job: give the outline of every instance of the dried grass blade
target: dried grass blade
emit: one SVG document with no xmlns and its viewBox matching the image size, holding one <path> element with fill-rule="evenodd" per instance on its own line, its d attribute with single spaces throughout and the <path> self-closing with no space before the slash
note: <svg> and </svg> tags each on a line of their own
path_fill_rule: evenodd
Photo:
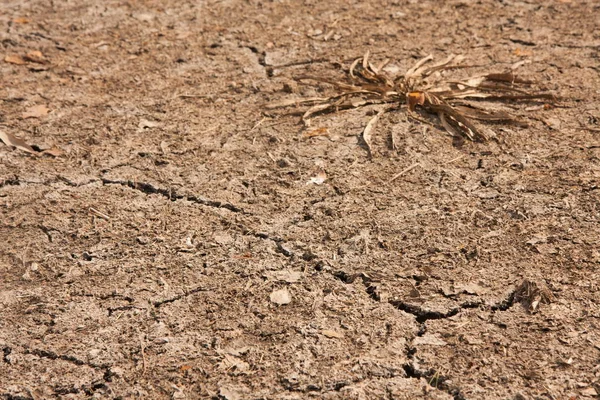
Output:
<svg viewBox="0 0 600 400">
<path fill-rule="evenodd" d="M 336 104 L 332 103 L 328 103 L 324 104 L 319 104 L 314 106 L 310 108 L 303 114 L 302 118 L 305 122 L 309 117 L 315 114 L 326 110 L 334 106 Z"/>
<path fill-rule="evenodd" d="M 420 166 L 420 163 L 415 163 L 408 167 L 403 170 L 395 175 L 390 179 L 388 180 L 388 184 L 394 181 L 400 177 L 414 169 L 419 166 Z"/>
<path fill-rule="evenodd" d="M 0 140 L 8 146 L 12 146 L 18 149 L 22 150 L 31 154 L 37 154 L 34 149 L 23 140 L 9 133 L 0 130 Z"/>
<path fill-rule="evenodd" d="M 456 110 L 456 111 L 469 118 L 487 121 L 514 121 L 514 118 L 507 113 L 503 111 L 488 111 L 477 109 L 470 107 L 456 105 L 452 107 Z"/>
<path fill-rule="evenodd" d="M 509 92 L 523 94 L 530 94 L 526 91 L 515 87 L 505 85 L 501 83 L 495 82 L 489 83 L 483 82 L 476 88 L 481 90 L 490 91 Z"/>
<path fill-rule="evenodd" d="M 457 99 L 465 99 L 469 98 L 480 99 L 486 99 L 494 95 L 493 94 L 487 93 L 483 93 L 479 91 L 471 89 L 461 91 L 441 92 L 435 92 L 438 96 L 446 100 Z"/>
<path fill-rule="evenodd" d="M 409 79 L 414 77 L 419 75 L 415 75 L 415 71 L 416 71 L 426 63 L 432 60 L 433 60 L 433 58 L 432 54 L 429 54 L 429 55 L 419 60 L 412 68 L 407 71 L 405 75 L 405 79 Z"/>
<path fill-rule="evenodd" d="M 454 55 L 452 54 L 443 61 L 428 67 L 416 71 L 416 75 L 426 77 L 437 71 L 453 68 L 457 66 L 457 64 L 463 61 L 465 57 L 461 55 Z"/>
<path fill-rule="evenodd" d="M 364 70 L 368 70 L 369 66 L 370 50 L 367 50 L 367 51 L 363 57 L 362 62 L 362 66 Z"/>
<path fill-rule="evenodd" d="M 376 114 L 367 124 L 362 134 L 362 138 L 367 147 L 369 154 L 372 154 L 372 134 L 375 127 L 380 117 L 387 109 L 383 109 Z"/>
<path fill-rule="evenodd" d="M 374 68 L 372 66 L 373 71 L 375 74 L 379 74 L 383 69 L 390 61 L 390 60 L 391 59 L 387 58 L 381 62 L 378 66 Z"/>
<path fill-rule="evenodd" d="M 542 93 L 540 94 L 529 94 L 517 95 L 519 94 L 513 95 L 509 94 L 505 95 L 499 94 L 491 94 L 486 98 L 490 100 L 539 100 L 546 99 L 544 100 L 556 101 L 556 96 L 548 93 Z"/>
<path fill-rule="evenodd" d="M 438 116 L 442 125 L 447 132 L 453 137 L 458 135 L 458 133 L 456 130 L 447 120 L 444 113 L 440 112 L 439 111 Z M 472 140 L 470 137 L 469 138 Z"/>
<path fill-rule="evenodd" d="M 269 103 L 265 105 L 265 109 L 274 109 L 286 107 L 294 105 L 298 106 L 303 104 L 321 102 L 327 102 L 332 98 L 322 97 L 314 97 L 312 98 L 306 98 L 288 99 L 280 101 Z"/>
<path fill-rule="evenodd" d="M 449 125 L 448 118 L 455 124 L 459 131 L 473 141 L 484 141 L 488 139 L 466 118 L 448 104 L 441 104 L 439 105 L 430 105 L 429 109 L 439 115 L 443 125 L 448 131 L 447 125 Z M 450 131 L 448 132 L 452 133 L 454 132 Z"/>
<path fill-rule="evenodd" d="M 522 84 L 533 84 L 533 81 L 527 80 L 520 78 L 516 75 L 511 73 L 493 73 L 485 76 L 486 80 L 501 82 L 505 82 L 513 84 L 515 83 Z"/>
<path fill-rule="evenodd" d="M 337 87 L 341 89 L 348 90 L 360 90 L 361 87 L 350 84 L 326 78 L 310 76 L 301 76 L 294 78 L 298 81 L 307 80 L 311 80 L 322 83 L 326 83 Z"/>
<path fill-rule="evenodd" d="M 357 77 L 354 75 L 354 71 L 356 67 L 361 61 L 361 60 L 362 59 L 358 58 L 351 64 L 350 68 L 349 73 L 351 77 L 355 79 Z"/>
</svg>

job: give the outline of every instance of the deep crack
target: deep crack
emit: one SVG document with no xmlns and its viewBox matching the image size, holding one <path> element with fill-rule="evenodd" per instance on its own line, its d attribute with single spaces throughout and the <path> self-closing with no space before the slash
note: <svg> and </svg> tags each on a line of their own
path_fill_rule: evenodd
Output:
<svg viewBox="0 0 600 400">
<path fill-rule="evenodd" d="M 24 354 L 30 354 L 42 358 L 53 360 L 60 360 L 68 362 L 78 366 L 86 366 L 98 370 L 105 370 L 102 379 L 96 380 L 87 385 L 83 385 L 80 387 L 64 387 L 58 386 L 54 387 L 55 394 L 67 394 L 72 393 L 77 394 L 83 392 L 89 396 L 93 396 L 95 391 L 102 389 L 107 390 L 108 386 L 105 384 L 112 381 L 112 374 L 110 371 L 110 365 L 106 364 L 98 365 L 84 361 L 73 356 L 58 354 L 52 351 L 40 349 L 25 349 Z M 19 398 L 8 394 L 3 394 L 7 398 Z"/>
<path fill-rule="evenodd" d="M 69 362 L 78 366 L 82 366 L 84 365 L 94 369 L 101 369 L 105 370 L 105 374 L 111 365 L 105 364 L 95 364 L 87 362 L 77 358 L 74 356 L 58 354 L 48 350 L 38 349 L 25 349 L 24 353 L 34 355 L 38 357 L 53 360 L 61 360 Z"/>
<path fill-rule="evenodd" d="M 13 178 L 5 179 L 0 181 L 0 188 L 4 187 L 5 186 L 16 186 L 20 185 L 20 181 L 17 176 Z"/>
<path fill-rule="evenodd" d="M 389 303 L 398 309 L 411 314 L 415 316 L 418 323 L 423 323 L 429 320 L 436 320 L 448 318 L 456 315 L 464 309 L 476 308 L 482 305 L 482 302 L 466 302 L 445 312 L 433 311 L 424 309 L 417 305 L 412 304 L 399 300 L 390 300 Z"/>
<path fill-rule="evenodd" d="M 495 304 L 491 305 L 491 310 L 494 311 L 506 311 L 511 308 L 514 304 L 516 300 L 516 290 L 512 290 L 507 297 L 507 298 Z"/>
<path fill-rule="evenodd" d="M 403 365 L 406 376 L 409 378 L 419 379 L 424 378 L 430 386 L 438 390 L 443 391 L 453 396 L 453 400 L 466 400 L 460 389 L 448 383 L 449 378 L 440 374 L 439 372 L 433 369 L 421 370 L 415 367 L 414 358 L 417 351 L 416 347 L 411 346 L 407 348 L 407 353 L 408 362 Z M 423 336 L 427 330 L 426 321 L 449 318 L 458 314 L 465 309 L 476 308 L 482 305 L 482 302 L 466 302 L 445 312 L 426 310 L 416 305 L 398 300 L 389 300 L 388 303 L 401 310 L 413 315 L 415 319 L 420 325 L 416 337 Z M 380 297 L 377 291 L 377 286 L 372 284 L 374 280 L 368 274 L 362 273 L 349 274 L 343 271 L 330 272 L 336 278 L 345 283 L 350 284 L 354 282 L 357 278 L 361 278 L 361 280 L 369 297 L 376 301 L 381 301 Z M 505 301 L 512 304 L 514 295 Z"/>
<path fill-rule="evenodd" d="M 196 195 L 185 195 L 179 194 L 173 189 L 167 189 L 155 187 L 151 184 L 143 182 L 136 182 L 128 180 L 112 180 L 104 178 L 103 177 L 102 182 L 104 185 L 115 184 L 131 188 L 146 194 L 158 194 L 172 201 L 181 200 L 185 200 L 210 207 L 227 209 L 233 212 L 245 213 L 244 210 L 230 203 L 207 199 Z"/>
<path fill-rule="evenodd" d="M 24 354 L 31 354 L 41 358 L 45 358 L 53 360 L 60 360 L 67 361 L 79 366 L 84 365 L 88 365 L 87 363 L 73 356 L 65 355 L 59 355 L 51 351 L 38 349 L 27 349 Z"/>
</svg>

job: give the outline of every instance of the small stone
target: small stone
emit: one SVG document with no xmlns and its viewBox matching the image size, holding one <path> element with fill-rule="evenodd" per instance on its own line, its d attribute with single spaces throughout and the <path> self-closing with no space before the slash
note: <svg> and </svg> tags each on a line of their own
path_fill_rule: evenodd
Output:
<svg viewBox="0 0 600 400">
<path fill-rule="evenodd" d="M 274 303 L 280 305 L 285 305 L 291 303 L 292 297 L 291 299 L 291 295 L 289 292 L 286 288 L 278 290 L 272 292 L 270 296 L 270 300 Z"/>
<path fill-rule="evenodd" d="M 89 358 L 93 359 L 94 358 L 98 357 L 100 355 L 101 351 L 100 349 L 91 349 L 88 353 Z"/>
<path fill-rule="evenodd" d="M 229 234 L 226 232 L 217 232 L 213 234 L 213 238 L 216 243 L 222 245 L 229 245 L 234 242 L 234 238 Z"/>
<path fill-rule="evenodd" d="M 337 338 L 339 339 L 344 337 L 344 335 L 343 333 L 331 330 L 322 330 L 321 332 L 325 337 L 330 338 Z"/>
<path fill-rule="evenodd" d="M 585 397 L 594 397 L 598 395 L 598 393 L 595 388 L 591 387 L 588 387 L 588 388 L 581 390 L 581 395 Z"/>
</svg>

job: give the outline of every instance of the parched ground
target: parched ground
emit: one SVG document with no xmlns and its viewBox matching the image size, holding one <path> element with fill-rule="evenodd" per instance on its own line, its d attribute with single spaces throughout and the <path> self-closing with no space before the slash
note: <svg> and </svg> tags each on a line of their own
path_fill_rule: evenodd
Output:
<svg viewBox="0 0 600 400">
<path fill-rule="evenodd" d="M 37 150 L 57 148 L 65 154 L 35 156 L 0 144 L 0 396 L 6 399 L 84 398 L 343 399 L 576 399 L 597 397 L 600 392 L 600 233 L 600 7 L 596 1 L 283 1 L 5 0 L 0 5 L 0 129 L 24 139 Z M 455 147 L 445 131 L 408 119 L 401 111 L 383 115 L 373 137 L 372 155 L 361 144 L 360 135 L 376 106 L 317 116 L 307 129 L 292 109 L 267 111 L 264 104 L 289 98 L 319 95 L 320 88 L 299 86 L 293 78 L 305 74 L 332 76 L 369 50 L 376 61 L 391 58 L 390 70 L 404 71 L 430 52 L 439 59 L 463 53 L 476 72 L 516 70 L 562 98 L 555 104 L 502 104 L 528 126 L 492 124 L 496 139 Z M 292 298 L 288 305 L 276 305 L 269 296 L 285 288 Z M 321 185 L 310 180 L 324 171 L 327 178 Z"/>
</svg>

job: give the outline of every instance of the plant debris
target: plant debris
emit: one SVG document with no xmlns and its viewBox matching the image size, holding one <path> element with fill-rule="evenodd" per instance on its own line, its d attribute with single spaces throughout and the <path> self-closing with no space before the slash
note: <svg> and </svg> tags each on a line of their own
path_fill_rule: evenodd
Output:
<svg viewBox="0 0 600 400">
<path fill-rule="evenodd" d="M 48 63 L 48 61 L 46 57 L 39 51 L 31 51 L 26 54 L 23 58 L 24 60 L 35 63 L 44 64 Z"/>
<path fill-rule="evenodd" d="M 552 302 L 556 300 L 555 297 L 545 283 L 541 282 L 537 282 L 525 279 L 518 287 L 515 292 L 515 301 L 519 302 L 532 313 L 536 312 L 540 303 L 550 304 Z"/>
<path fill-rule="evenodd" d="M 505 101 L 545 101 L 552 102 L 556 99 L 553 94 L 533 89 L 535 84 L 510 72 L 500 73 L 489 73 L 457 81 L 443 79 L 441 72 L 447 70 L 470 67 L 462 65 L 463 56 L 451 55 L 441 62 L 432 64 L 433 56 L 429 55 L 420 60 L 404 74 L 393 77 L 386 75 L 383 70 L 390 60 L 385 60 L 376 66 L 371 63 L 369 51 L 363 57 L 355 60 L 349 68 L 345 77 L 340 80 L 311 76 L 301 76 L 296 79 L 303 83 L 313 82 L 330 85 L 337 89 L 337 93 L 327 97 L 318 97 L 289 99 L 268 104 L 266 109 L 273 109 L 283 107 L 308 105 L 308 109 L 304 111 L 302 119 L 309 126 L 311 117 L 317 114 L 364 106 L 374 104 L 394 104 L 398 107 L 388 107 L 383 109 L 369 121 L 363 132 L 362 137 L 369 151 L 371 150 L 371 139 L 375 124 L 383 113 L 404 107 L 412 119 L 426 123 L 431 123 L 419 117 L 416 111 L 423 111 L 437 116 L 444 129 L 452 136 L 482 142 L 490 138 L 472 120 L 492 122 L 520 122 L 506 112 L 485 110 L 473 104 L 472 100 Z"/>
<path fill-rule="evenodd" d="M 35 150 L 28 144 L 24 140 L 17 137 L 9 133 L 0 130 L 0 139 L 4 144 L 8 146 L 12 146 L 18 149 L 32 154 L 36 154 Z"/>
<path fill-rule="evenodd" d="M 5 55 L 4 61 L 7 63 L 19 65 L 23 65 L 27 64 L 27 61 L 23 59 L 24 58 L 18 55 L 7 55 L 6 57 Z"/>
</svg>

